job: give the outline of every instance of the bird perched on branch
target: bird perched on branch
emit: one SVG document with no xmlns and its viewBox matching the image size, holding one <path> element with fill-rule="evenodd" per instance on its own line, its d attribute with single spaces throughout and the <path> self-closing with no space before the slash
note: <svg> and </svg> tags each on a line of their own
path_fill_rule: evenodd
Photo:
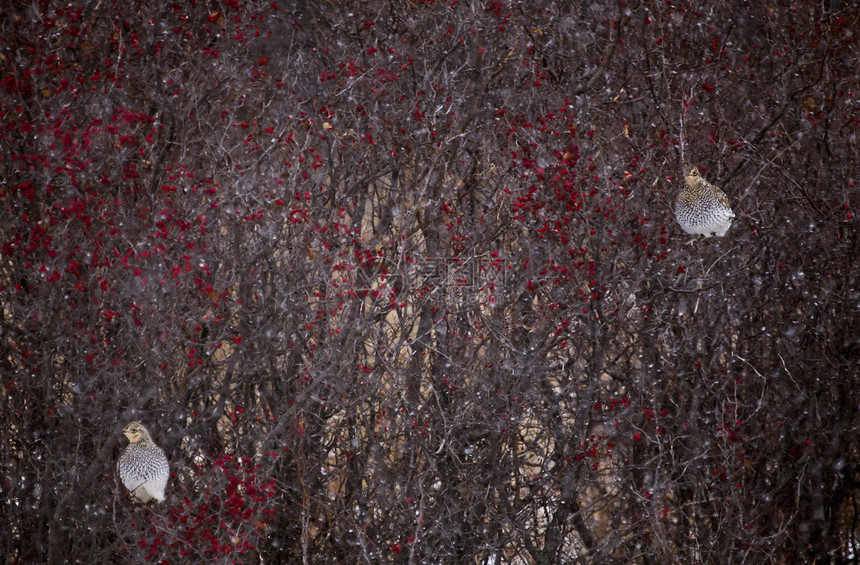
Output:
<svg viewBox="0 0 860 565">
<path fill-rule="evenodd" d="M 122 483 L 133 495 L 139 502 L 146 503 L 153 499 L 159 502 L 164 501 L 165 497 L 164 491 L 169 477 L 169 464 L 162 449 L 154 443 L 147 429 L 139 422 L 132 422 L 124 428 L 123 432 L 130 442 L 119 458 L 117 465 L 117 470 Z"/>
<path fill-rule="evenodd" d="M 721 189 L 705 180 L 700 175 L 698 168 L 691 166 L 686 169 L 685 179 L 687 184 L 679 193 L 675 202 L 675 215 L 679 225 L 686 233 L 694 235 L 699 234 L 709 237 L 713 235 L 720 237 L 724 236 L 730 227 L 735 216 L 731 208 L 729 200 Z"/>
</svg>

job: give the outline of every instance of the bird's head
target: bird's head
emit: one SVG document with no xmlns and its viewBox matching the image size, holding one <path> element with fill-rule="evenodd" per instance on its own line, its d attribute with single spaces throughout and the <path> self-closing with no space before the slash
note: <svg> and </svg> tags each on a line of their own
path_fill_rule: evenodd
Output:
<svg viewBox="0 0 860 565">
<path fill-rule="evenodd" d="M 128 424 L 123 431 L 124 434 L 132 444 L 137 443 L 151 441 L 149 433 L 141 423 L 136 421 Z"/>
<path fill-rule="evenodd" d="M 697 167 L 693 166 L 690 166 L 685 169 L 685 175 L 689 181 L 689 179 L 697 179 L 700 177 L 700 173 Z"/>
</svg>

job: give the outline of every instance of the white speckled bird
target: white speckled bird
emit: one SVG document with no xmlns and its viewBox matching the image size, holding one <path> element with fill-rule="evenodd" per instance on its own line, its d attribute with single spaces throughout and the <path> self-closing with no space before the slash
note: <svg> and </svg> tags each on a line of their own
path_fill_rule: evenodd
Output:
<svg viewBox="0 0 860 565">
<path fill-rule="evenodd" d="M 724 236 L 730 227 L 735 216 L 728 199 L 721 189 L 705 180 L 700 175 L 698 168 L 693 166 L 687 168 L 685 177 L 686 185 L 679 193 L 675 202 L 675 215 L 679 225 L 686 233 L 694 235 L 701 234 L 707 238 L 713 235 L 720 237 Z"/>
<path fill-rule="evenodd" d="M 117 470 L 122 483 L 135 497 L 139 502 L 146 503 L 153 499 L 159 502 L 163 502 L 165 498 L 164 492 L 169 478 L 169 464 L 162 449 L 154 443 L 147 429 L 139 422 L 132 422 L 124 428 L 123 432 L 130 442 L 119 458 L 117 465 Z"/>
</svg>

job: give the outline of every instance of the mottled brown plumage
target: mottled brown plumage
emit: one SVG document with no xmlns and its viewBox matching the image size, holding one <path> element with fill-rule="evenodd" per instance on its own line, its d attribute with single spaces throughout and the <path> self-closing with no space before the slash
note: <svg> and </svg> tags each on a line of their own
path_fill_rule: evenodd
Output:
<svg viewBox="0 0 860 565">
<path fill-rule="evenodd" d="M 675 215 L 679 225 L 686 233 L 695 235 L 699 234 L 709 237 L 713 235 L 720 237 L 724 236 L 730 227 L 735 216 L 728 199 L 721 189 L 705 180 L 700 175 L 699 170 L 695 167 L 689 167 L 686 171 L 686 185 L 678 194 L 675 204 Z"/>
<path fill-rule="evenodd" d="M 130 442 L 119 458 L 117 465 L 117 472 L 123 484 L 133 495 L 139 501 L 145 503 L 153 499 L 162 502 L 165 498 L 164 492 L 169 476 L 169 464 L 162 449 L 155 445 L 147 429 L 139 422 L 132 422 L 126 426 L 123 432 Z"/>
</svg>

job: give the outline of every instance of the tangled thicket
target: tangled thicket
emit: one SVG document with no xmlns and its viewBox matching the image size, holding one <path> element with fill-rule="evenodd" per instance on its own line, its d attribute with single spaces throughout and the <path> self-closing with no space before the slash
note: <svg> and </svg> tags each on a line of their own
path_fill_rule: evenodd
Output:
<svg viewBox="0 0 860 565">
<path fill-rule="evenodd" d="M 860 9 L 850 2 L 706 3 L 669 2 L 317 1 L 11 1 L 0 16 L 0 271 L 3 495 L 0 548 L 10 562 L 477 563 L 843 563 L 857 556 L 860 366 L 858 238 Z M 112 473 L 125 422 L 143 420 L 173 465 L 165 504 L 145 508 L 128 501 Z M 685 161 L 725 189 L 737 216 L 727 237 L 689 243 L 670 213 Z"/>
</svg>

